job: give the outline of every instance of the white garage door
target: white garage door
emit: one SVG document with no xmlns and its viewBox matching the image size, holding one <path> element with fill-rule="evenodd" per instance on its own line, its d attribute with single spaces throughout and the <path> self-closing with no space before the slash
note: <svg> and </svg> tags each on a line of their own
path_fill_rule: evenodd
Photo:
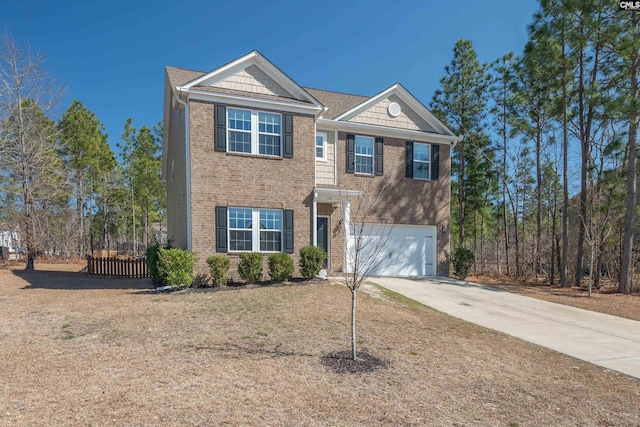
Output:
<svg viewBox="0 0 640 427">
<path fill-rule="evenodd" d="M 411 276 L 436 275 L 436 226 L 428 226 L 388 225 L 368 224 L 363 229 L 361 243 L 361 255 L 359 259 L 361 269 L 370 269 L 372 275 L 389 276 Z M 349 265 L 355 261 L 356 236 L 359 231 L 352 229 L 353 235 L 348 244 L 348 251 L 350 258 Z"/>
</svg>

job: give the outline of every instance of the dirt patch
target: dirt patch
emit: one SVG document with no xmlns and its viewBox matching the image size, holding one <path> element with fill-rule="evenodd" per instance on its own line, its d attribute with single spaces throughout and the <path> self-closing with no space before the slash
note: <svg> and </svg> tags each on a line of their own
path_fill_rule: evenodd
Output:
<svg viewBox="0 0 640 427">
<path fill-rule="evenodd" d="M 149 293 L 150 281 L 105 279 L 67 271 L 0 270 L 0 426 L 171 425 L 341 425 L 427 425 L 431 426 L 472 425 L 640 425 L 640 381 L 448 316 L 417 304 L 413 305 L 388 293 L 376 298 L 359 293 L 357 327 L 360 356 L 371 353 L 388 364 L 377 369 L 346 376 L 323 364 L 326 354 L 340 355 L 350 349 L 350 290 L 331 283 L 238 289 L 221 292 L 195 292 L 179 294 Z"/>
<path fill-rule="evenodd" d="M 330 367 L 333 371 L 339 374 L 352 373 L 367 373 L 372 372 L 387 365 L 387 362 L 367 352 L 358 352 L 355 361 L 352 357 L 351 351 L 342 351 L 338 352 L 332 352 L 322 357 L 322 363 L 326 366 Z"/>
<path fill-rule="evenodd" d="M 563 288 L 555 286 L 551 286 L 542 279 L 534 279 L 518 280 L 505 276 L 472 275 L 467 277 L 467 281 L 535 298 L 625 318 L 640 321 L 640 294 L 623 295 L 617 292 L 617 286 L 611 281 L 606 281 L 600 289 L 593 289 L 590 298 L 587 290 L 576 287 Z"/>
</svg>

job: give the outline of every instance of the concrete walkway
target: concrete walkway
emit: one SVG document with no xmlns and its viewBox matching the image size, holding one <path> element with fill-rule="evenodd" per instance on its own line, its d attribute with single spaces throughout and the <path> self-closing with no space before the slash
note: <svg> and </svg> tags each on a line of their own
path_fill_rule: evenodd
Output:
<svg viewBox="0 0 640 427">
<path fill-rule="evenodd" d="M 536 299 L 452 279 L 436 277 L 420 278 L 371 277 L 371 281 L 452 316 L 523 339 L 594 364 L 640 378 L 640 322 Z"/>
</svg>

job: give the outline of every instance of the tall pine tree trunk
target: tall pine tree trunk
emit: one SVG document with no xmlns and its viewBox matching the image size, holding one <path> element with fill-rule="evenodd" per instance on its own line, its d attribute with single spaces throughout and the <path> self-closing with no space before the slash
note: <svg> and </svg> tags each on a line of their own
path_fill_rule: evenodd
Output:
<svg viewBox="0 0 640 427">
<path fill-rule="evenodd" d="M 534 253 L 535 257 L 534 262 L 535 263 L 534 267 L 535 275 L 541 274 L 541 257 L 540 253 L 542 230 L 542 182 L 541 159 L 541 143 L 542 131 L 541 116 L 539 112 L 537 115 L 536 130 L 536 176 L 537 186 L 536 190 L 537 206 L 537 226 Z"/>
<path fill-rule="evenodd" d="M 565 32 L 566 19 L 563 12 L 562 17 L 562 34 L 561 38 L 562 48 L 562 53 L 561 57 L 562 65 L 562 102 L 563 116 L 562 120 L 563 136 L 563 198 L 562 221 L 562 251 L 561 274 L 561 279 L 562 287 L 568 287 L 567 277 L 568 251 L 569 240 L 568 235 L 569 224 L 568 211 L 569 207 L 568 186 L 568 113 L 567 74 Z"/>
<path fill-rule="evenodd" d="M 624 294 L 630 294 L 632 286 L 632 271 L 633 243 L 635 228 L 636 193 L 637 163 L 638 150 L 637 146 L 639 113 L 637 103 L 633 103 L 630 108 L 629 117 L 629 129 L 627 146 L 628 156 L 626 184 L 627 194 L 625 205 L 624 232 L 622 242 L 622 253 L 619 286 L 619 291 Z M 631 55 L 630 64 L 630 99 L 637 102 L 639 96 L 638 85 L 638 76 L 640 63 L 637 50 L 634 50 Z M 639 38 L 638 23 L 640 14 L 634 13 L 632 20 L 634 32 Z"/>
</svg>

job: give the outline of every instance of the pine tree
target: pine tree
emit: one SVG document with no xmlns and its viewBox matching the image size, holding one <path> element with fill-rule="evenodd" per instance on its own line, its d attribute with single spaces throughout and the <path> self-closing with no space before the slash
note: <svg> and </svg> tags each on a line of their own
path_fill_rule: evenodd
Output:
<svg viewBox="0 0 640 427">
<path fill-rule="evenodd" d="M 486 65 L 480 64 L 471 42 L 467 40 L 460 40 L 455 44 L 451 64 L 445 68 L 446 75 L 440 81 L 442 88 L 435 92 L 431 105 L 432 109 L 447 123 L 454 132 L 465 138 L 456 145 L 453 153 L 452 164 L 454 185 L 457 193 L 457 203 L 451 206 L 455 211 L 451 213 L 457 218 L 458 245 L 464 245 L 467 234 L 466 228 L 468 221 L 472 223 L 473 215 L 466 215 L 481 204 L 482 196 L 487 189 L 486 171 L 490 169 L 485 156 L 491 155 L 491 151 L 486 149 L 490 142 L 483 131 L 483 122 L 487 100 L 487 80 L 485 76 Z"/>
</svg>

